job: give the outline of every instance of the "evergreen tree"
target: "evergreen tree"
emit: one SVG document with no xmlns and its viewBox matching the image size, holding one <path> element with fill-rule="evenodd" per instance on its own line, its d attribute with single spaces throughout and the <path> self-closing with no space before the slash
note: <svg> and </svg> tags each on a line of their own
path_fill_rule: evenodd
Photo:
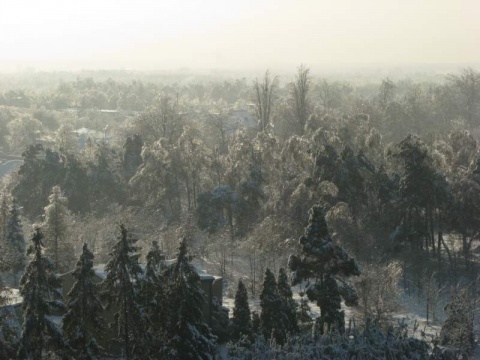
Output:
<svg viewBox="0 0 480 360">
<path fill-rule="evenodd" d="M 164 289 L 161 276 L 162 267 L 165 257 L 158 245 L 158 241 L 153 241 L 152 246 L 146 257 L 147 261 L 145 272 L 145 275 L 141 281 L 140 297 L 145 315 L 146 325 L 147 330 L 154 341 L 160 342 L 162 327 L 165 314 L 163 305 L 164 297 L 163 293 Z"/>
<path fill-rule="evenodd" d="M 283 313 L 285 314 L 287 322 L 286 326 L 286 330 L 292 333 L 298 332 L 298 327 L 296 311 L 297 311 L 297 304 L 293 298 L 293 294 L 290 286 L 286 272 L 284 268 L 280 268 L 279 272 L 277 288 L 282 299 L 282 303 Z"/>
<path fill-rule="evenodd" d="M 19 211 L 15 200 L 13 200 L 7 225 L 7 233 L 5 245 L 6 247 L 4 254 L 8 254 L 9 261 L 14 275 L 15 286 L 17 282 L 17 273 L 23 270 L 25 262 L 25 241 L 22 228 Z"/>
<path fill-rule="evenodd" d="M 154 283 L 160 283 L 160 276 L 162 269 L 164 259 L 165 261 L 165 256 L 162 251 L 159 247 L 157 241 L 152 241 L 152 246 L 146 257 L 147 262 L 145 272 L 145 280 Z"/>
<path fill-rule="evenodd" d="M 115 305 L 117 310 L 115 314 L 115 318 L 118 331 L 118 341 L 122 347 L 122 354 L 125 359 L 131 359 L 143 356 L 149 350 L 144 348 L 145 340 L 144 323 L 142 314 L 139 305 L 139 295 L 135 283 L 139 283 L 139 277 L 143 272 L 138 262 L 139 254 L 137 253 L 138 247 L 134 246 L 137 240 L 132 238 L 123 224 L 120 224 L 120 235 L 117 242 L 114 246 L 111 254 L 111 258 L 105 267 L 107 275 L 103 282 L 103 292 L 108 302 L 107 306 Z"/>
<path fill-rule="evenodd" d="M 59 356 L 67 358 L 67 346 L 63 338 L 63 334 L 57 326 L 49 317 L 54 309 L 63 309 L 64 307 L 62 296 L 60 292 L 61 284 L 60 280 L 54 272 L 54 267 L 49 258 L 42 255 L 43 241 L 42 243 L 43 235 L 37 227 L 32 239 L 32 243 L 28 249 L 27 254 L 33 256 L 32 260 L 27 266 L 24 274 L 20 282 L 20 293 L 23 297 L 23 302 L 22 306 L 23 314 L 23 326 L 18 355 L 19 359 L 42 359 L 50 353 L 55 353 Z"/>
<path fill-rule="evenodd" d="M 285 326 L 287 322 L 285 314 L 283 312 L 283 304 L 282 299 L 278 291 L 277 285 L 274 274 L 267 268 L 265 274 L 262 291 L 260 295 L 260 302 L 261 312 L 260 316 L 262 333 L 266 339 L 268 339 L 273 336 L 278 344 L 282 345 L 285 341 Z"/>
<path fill-rule="evenodd" d="M 233 312 L 233 316 L 231 320 L 231 340 L 236 341 L 242 338 L 242 336 L 252 336 L 252 324 L 250 310 L 248 300 L 248 294 L 245 286 L 240 279 L 238 283 L 238 288 L 235 296 Z"/>
<path fill-rule="evenodd" d="M 260 335 L 261 333 L 261 321 L 260 317 L 256 311 L 252 311 L 252 330 L 253 334 L 256 334 Z"/>
<path fill-rule="evenodd" d="M 76 359 L 96 359 L 99 353 L 99 349 L 94 335 L 98 330 L 102 328 L 102 320 L 99 315 L 103 310 L 102 304 L 97 294 L 97 288 L 93 281 L 95 274 L 93 268 L 93 255 L 89 250 L 86 244 L 83 244 L 83 251 L 77 264 L 76 268 L 73 272 L 73 276 L 76 280 L 71 290 L 67 295 L 66 313 L 63 318 L 63 329 L 65 337 L 69 344 L 74 350 Z"/>
<path fill-rule="evenodd" d="M 7 231 L 7 227 L 9 215 L 9 205 L 8 196 L 6 192 L 7 191 L 3 191 L 1 198 L 0 205 L 0 245 L 5 243 L 6 241 Z"/>
<path fill-rule="evenodd" d="M 166 310 L 168 315 L 165 322 L 165 333 L 166 345 L 163 358 L 168 359 L 214 359 L 216 351 L 215 344 L 215 337 L 212 335 L 208 326 L 204 321 L 203 315 L 201 310 L 205 300 L 203 292 L 200 287 L 200 278 L 195 269 L 189 262 L 187 256 L 186 240 L 184 237 L 180 244 L 178 256 L 175 263 L 165 271 L 164 276 L 167 283 L 165 296 L 166 302 Z"/>
<path fill-rule="evenodd" d="M 91 187 L 86 168 L 82 163 L 75 155 L 67 153 L 65 156 L 66 157 L 65 166 L 65 175 L 62 183 L 62 187 L 65 191 L 65 195 L 68 199 L 68 207 L 74 214 L 79 213 L 87 213 L 90 209 Z"/>
<path fill-rule="evenodd" d="M 124 177 L 127 181 L 135 174 L 137 169 L 143 162 L 141 154 L 143 145 L 142 137 L 136 133 L 133 137 L 128 137 L 124 145 L 124 152 L 122 164 Z"/>
<path fill-rule="evenodd" d="M 74 250 L 72 245 L 68 241 L 68 231 L 70 215 L 67 205 L 68 199 L 63 195 L 59 186 L 54 186 L 49 197 L 49 203 L 45 208 L 45 218 L 42 225 L 45 233 L 46 243 L 46 254 L 53 258 L 55 267 L 58 270 L 68 271 L 73 267 L 74 259 Z"/>
<path fill-rule="evenodd" d="M 306 293 L 310 301 L 315 301 L 320 308 L 321 314 L 317 321 L 317 328 L 321 334 L 336 329 L 342 333 L 344 329 L 344 314 L 341 310 L 341 297 L 347 306 L 355 305 L 358 300 L 356 293 L 345 281 L 340 281 L 340 277 L 347 278 L 361 273 L 355 260 L 349 256 L 343 248 L 333 242 L 329 234 L 323 211 L 320 206 L 316 205 L 309 210 L 309 222 L 304 234 L 299 240 L 302 247 L 302 257 L 290 256 L 289 267 L 293 272 L 292 277 L 294 285 L 308 279 L 315 279 L 307 288 Z"/>
</svg>

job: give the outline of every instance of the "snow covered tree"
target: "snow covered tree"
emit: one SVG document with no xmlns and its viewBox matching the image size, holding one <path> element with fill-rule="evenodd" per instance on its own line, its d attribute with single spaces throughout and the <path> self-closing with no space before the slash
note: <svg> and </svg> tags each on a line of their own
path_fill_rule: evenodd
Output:
<svg viewBox="0 0 480 360">
<path fill-rule="evenodd" d="M 277 343 L 281 345 L 285 342 L 285 326 L 287 322 L 285 313 L 283 313 L 283 302 L 278 290 L 274 274 L 267 268 L 265 274 L 262 291 L 260 295 L 260 302 L 261 312 L 260 316 L 261 324 L 261 329 L 264 336 L 267 339 L 274 337 Z"/>
<path fill-rule="evenodd" d="M 120 235 L 110 255 L 112 257 L 105 267 L 106 277 L 102 283 L 103 289 L 103 293 L 108 302 L 107 307 L 112 305 L 116 306 L 115 318 L 118 331 L 118 341 L 121 345 L 122 349 L 122 355 L 124 359 L 131 359 L 144 356 L 147 349 L 143 346 L 145 343 L 145 333 L 143 317 L 139 305 L 139 298 L 137 289 L 134 283 L 139 283 L 139 277 L 143 272 L 138 262 L 139 254 L 137 252 L 138 248 L 135 244 L 137 240 L 131 237 L 123 224 L 120 224 Z"/>
<path fill-rule="evenodd" d="M 72 245 L 68 241 L 68 232 L 70 213 L 67 206 L 68 200 L 62 193 L 60 186 L 54 186 L 49 197 L 49 204 L 44 208 L 45 217 L 41 227 L 44 229 L 46 242 L 46 254 L 53 258 L 55 267 L 57 270 L 69 270 L 73 267 L 74 259 L 74 250 Z"/>
<path fill-rule="evenodd" d="M 278 278 L 278 282 L 277 287 L 280 295 L 282 299 L 282 304 L 283 312 L 286 316 L 287 323 L 286 326 L 286 331 L 293 333 L 298 332 L 298 326 L 296 313 L 297 309 L 297 304 L 293 298 L 293 294 L 288 280 L 287 274 L 284 268 L 280 268 Z"/>
<path fill-rule="evenodd" d="M 95 273 L 93 269 L 93 255 L 89 250 L 86 244 L 83 244 L 83 251 L 77 264 L 76 268 L 73 272 L 73 276 L 76 280 L 71 290 L 67 295 L 66 313 L 63 318 L 63 329 L 65 337 L 69 344 L 74 350 L 76 359 L 96 359 L 99 353 L 99 349 L 94 335 L 98 329 L 102 329 L 102 320 L 99 314 L 103 311 L 103 307 L 97 293 L 97 288 L 93 280 Z"/>
<path fill-rule="evenodd" d="M 353 288 L 348 285 L 342 278 L 347 278 L 354 275 L 361 275 L 355 260 L 349 256 L 343 248 L 333 242 L 329 234 L 323 210 L 320 206 L 316 205 L 309 210 L 309 222 L 304 234 L 300 238 L 300 244 L 302 248 L 302 254 L 301 258 L 294 255 L 290 255 L 289 267 L 292 272 L 292 279 L 294 285 L 308 279 L 314 279 L 307 288 L 306 293 L 310 301 L 315 301 L 320 308 L 321 314 L 317 321 L 317 327 L 320 333 L 329 332 L 335 329 L 343 333 L 344 327 L 344 314 L 341 310 L 341 299 L 343 298 L 347 307 L 357 304 L 358 298 Z"/>
<path fill-rule="evenodd" d="M 60 290 L 61 286 L 60 280 L 54 272 L 54 266 L 48 257 L 43 256 L 42 252 L 43 246 L 43 235 L 38 227 L 32 238 L 32 243 L 28 249 L 27 254 L 34 256 L 27 266 L 24 274 L 20 282 L 20 293 L 23 297 L 23 302 L 22 306 L 23 314 L 23 325 L 22 334 L 18 351 L 18 358 L 23 359 L 43 359 L 49 354 L 53 353 L 64 358 L 68 357 L 68 347 L 64 339 L 61 331 L 50 317 L 54 309 L 64 309 L 64 304 Z"/>
<path fill-rule="evenodd" d="M 252 336 L 252 326 L 250 310 L 248 300 L 248 295 L 247 290 L 241 279 L 238 283 L 238 288 L 235 296 L 233 312 L 233 316 L 231 320 L 231 328 L 230 332 L 232 341 L 237 341 L 242 338 L 242 336 Z"/>
<path fill-rule="evenodd" d="M 152 246 L 146 257 L 147 260 L 145 272 L 145 276 L 141 279 L 140 286 L 140 294 L 141 304 L 145 313 L 146 329 L 155 341 L 159 341 L 162 329 L 164 317 L 165 316 L 163 304 L 164 298 L 163 292 L 164 288 L 161 275 L 163 260 L 165 260 L 163 253 L 159 247 L 157 241 L 153 241 Z"/>
<path fill-rule="evenodd" d="M 195 269 L 189 262 L 187 255 L 186 238 L 183 238 L 180 244 L 178 256 L 175 263 L 170 266 L 164 273 L 164 278 L 166 282 L 165 303 L 167 316 L 165 320 L 165 336 L 166 344 L 164 353 L 162 358 L 167 359 L 214 359 L 216 351 L 215 344 L 215 338 L 210 331 L 209 327 L 204 321 L 203 315 L 201 310 L 205 300 L 203 292 L 200 287 L 200 278 Z"/>
<path fill-rule="evenodd" d="M 9 205 L 8 196 L 6 191 L 3 191 L 2 196 L 1 194 L 0 209 L 0 245 L 4 243 L 5 243 L 6 239 L 7 232 L 7 228 L 9 213 Z"/>
<path fill-rule="evenodd" d="M 474 332 L 474 301 L 466 288 L 462 289 L 456 288 L 452 288 L 450 302 L 445 308 L 447 316 L 440 332 L 440 345 L 458 348 L 470 351 L 475 347 Z"/>
<path fill-rule="evenodd" d="M 19 211 L 15 199 L 11 205 L 9 217 L 6 228 L 6 235 L 5 248 L 3 253 L 8 255 L 10 266 L 11 264 L 11 269 L 14 275 L 15 286 L 17 283 L 17 273 L 23 269 L 25 264 L 25 241 L 22 228 Z"/>
</svg>

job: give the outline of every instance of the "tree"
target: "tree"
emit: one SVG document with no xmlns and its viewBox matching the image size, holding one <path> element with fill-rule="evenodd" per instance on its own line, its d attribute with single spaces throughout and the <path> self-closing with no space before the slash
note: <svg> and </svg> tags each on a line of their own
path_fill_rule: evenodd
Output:
<svg viewBox="0 0 480 360">
<path fill-rule="evenodd" d="M 450 301 L 445 308 L 447 316 L 440 332 L 440 341 L 441 345 L 460 348 L 471 352 L 475 346 L 474 333 L 474 305 L 472 298 L 467 289 L 452 288 Z"/>
<path fill-rule="evenodd" d="M 23 115 L 25 116 L 20 116 L 13 120 L 8 124 L 9 136 L 9 145 L 11 150 L 20 150 L 25 148 L 30 145 L 35 145 L 37 140 L 38 134 L 42 129 L 43 126 L 41 122 L 34 118 L 28 115 Z"/>
<path fill-rule="evenodd" d="M 11 205 L 9 217 L 6 229 L 6 237 L 4 254 L 8 256 L 8 261 L 11 265 L 11 268 L 14 275 L 14 282 L 17 286 L 17 273 L 23 269 L 25 264 L 25 253 L 26 247 L 20 217 L 19 210 L 14 198 Z"/>
<path fill-rule="evenodd" d="M 170 266 L 164 273 L 164 277 L 166 284 L 165 299 L 166 313 L 168 316 L 164 319 L 165 329 L 164 334 L 166 342 L 164 353 L 162 358 L 169 359 L 214 359 L 216 351 L 215 346 L 215 337 L 212 335 L 208 326 L 204 321 L 203 315 L 201 310 L 205 300 L 203 292 L 200 287 L 200 278 L 193 266 L 189 263 L 187 255 L 186 238 L 183 238 L 179 247 L 179 252 L 175 263 Z"/>
<path fill-rule="evenodd" d="M 361 317 L 365 323 L 372 320 L 381 325 L 388 325 L 392 313 L 397 307 L 397 299 L 399 295 L 399 290 L 398 285 L 402 272 L 399 262 L 392 262 L 388 264 L 365 264 L 362 268 L 362 274 L 355 282 L 355 288 L 359 296 L 359 309 L 361 313 Z"/>
<path fill-rule="evenodd" d="M 45 217 L 42 224 L 46 237 L 46 254 L 54 258 L 54 265 L 57 270 L 70 270 L 74 261 L 73 256 L 74 252 L 72 244 L 69 243 L 68 236 L 68 230 L 70 223 L 70 213 L 67 206 L 68 199 L 63 195 L 60 186 L 54 186 L 49 197 L 49 203 L 45 208 Z"/>
<path fill-rule="evenodd" d="M 144 322 L 140 307 L 140 303 L 137 289 L 135 283 L 139 284 L 139 277 L 143 272 L 138 262 L 139 253 L 137 253 L 138 247 L 134 244 L 138 241 L 131 237 L 123 224 L 119 226 L 120 234 L 117 242 L 114 246 L 110 255 L 112 259 L 105 265 L 106 276 L 102 284 L 103 294 L 108 302 L 107 307 L 114 305 L 116 306 L 115 319 L 118 330 L 118 342 L 120 342 L 122 347 L 122 355 L 126 360 L 144 356 L 147 350 L 142 346 L 145 342 Z"/>
<path fill-rule="evenodd" d="M 43 256 L 42 252 L 43 248 L 43 235 L 38 227 L 32 238 L 32 243 L 28 249 L 27 254 L 34 256 L 27 266 L 20 282 L 20 293 L 23 297 L 22 309 L 23 311 L 23 327 L 18 354 L 18 358 L 23 359 L 42 359 L 49 353 L 55 353 L 63 358 L 67 358 L 67 353 L 68 347 L 63 338 L 61 331 L 50 317 L 54 309 L 64 309 L 63 299 L 60 292 L 61 284 L 59 277 L 54 272 L 54 268 L 53 264 L 48 257 Z"/>
<path fill-rule="evenodd" d="M 261 312 L 260 316 L 262 333 L 266 339 L 274 338 L 278 344 L 283 345 L 286 339 L 285 333 L 287 320 L 286 319 L 286 314 L 283 313 L 283 302 L 278 290 L 274 274 L 267 268 L 265 274 L 262 291 L 260 295 L 260 302 Z"/>
<path fill-rule="evenodd" d="M 456 90 L 461 99 L 464 116 L 470 125 L 478 125 L 479 116 L 480 92 L 480 72 L 476 71 L 472 68 L 464 68 L 460 75 L 448 74 L 447 79 L 448 83 Z"/>
<path fill-rule="evenodd" d="M 23 208 L 23 214 L 29 217 L 33 220 L 39 216 L 48 202 L 48 197 L 51 191 L 52 187 L 61 183 L 64 175 L 64 163 L 59 153 L 43 148 L 40 144 L 34 146 L 30 146 L 22 153 L 23 163 L 19 168 L 17 173 L 18 179 L 13 189 L 12 194 Z"/>
<path fill-rule="evenodd" d="M 300 134 L 303 134 L 305 127 L 307 121 L 310 114 L 309 92 L 310 88 L 310 77 L 309 75 L 310 69 L 305 67 L 303 64 L 297 70 L 295 81 L 291 86 L 292 105 L 295 118 L 298 129 Z"/>
<path fill-rule="evenodd" d="M 284 268 L 280 268 L 278 278 L 278 282 L 277 287 L 280 295 L 282 299 L 282 313 L 285 314 L 287 322 L 286 324 L 286 330 L 292 334 L 298 332 L 298 327 L 296 311 L 297 313 L 297 304 L 293 298 L 293 294 L 288 280 L 287 274 Z"/>
<path fill-rule="evenodd" d="M 158 245 L 158 241 L 153 241 L 150 249 L 146 257 L 147 263 L 146 262 L 145 275 L 141 280 L 140 295 L 141 302 L 146 321 L 145 327 L 154 341 L 161 343 L 161 338 L 164 318 L 166 314 L 163 304 L 164 302 L 164 285 L 161 274 L 163 269 L 165 257 Z"/>
<path fill-rule="evenodd" d="M 0 245 L 6 241 L 7 233 L 7 227 L 9 215 L 9 199 L 6 191 L 4 190 L 1 195 L 0 208 Z"/>
<path fill-rule="evenodd" d="M 277 77 L 271 78 L 268 70 L 267 70 L 261 83 L 256 79 L 253 86 L 255 94 L 255 109 L 259 124 L 259 131 L 266 131 L 270 123 L 271 114 L 272 110 L 273 100 L 274 91 L 277 86 L 278 82 Z"/>
<path fill-rule="evenodd" d="M 182 131 L 183 123 L 184 122 L 179 110 L 178 100 L 173 99 L 169 94 L 162 93 L 156 98 L 154 106 L 139 115 L 139 116 L 135 121 L 136 130 L 145 141 L 151 144 L 161 138 L 166 138 L 169 144 L 173 144 L 177 139 Z"/>
<path fill-rule="evenodd" d="M 400 216 L 404 225 L 406 226 L 408 238 L 412 242 L 413 248 L 424 249 L 424 244 L 427 251 L 430 245 L 435 252 L 434 230 L 436 223 L 435 211 L 447 200 L 447 184 L 444 175 L 437 170 L 434 166 L 429 150 L 419 137 L 410 134 L 396 146 L 397 151 L 393 156 L 399 160 L 401 168 L 400 189 Z"/>
<path fill-rule="evenodd" d="M 299 240 L 302 251 L 301 258 L 291 254 L 289 260 L 289 267 L 292 272 L 292 281 L 294 285 L 308 279 L 313 280 L 306 289 L 306 293 L 310 301 L 315 301 L 322 311 L 316 322 L 316 327 L 320 334 L 336 330 L 343 334 L 344 328 L 344 314 L 341 310 L 341 299 L 343 298 L 347 306 L 356 305 L 358 299 L 354 290 L 348 285 L 344 279 L 355 275 L 361 275 L 356 262 L 342 247 L 334 243 L 329 234 L 323 210 L 319 205 L 314 205 L 309 212 L 308 225 Z"/>
<path fill-rule="evenodd" d="M 132 137 L 128 137 L 123 147 L 124 148 L 124 152 L 122 164 L 124 176 L 127 181 L 135 174 L 137 169 L 142 163 L 142 159 L 141 155 L 143 144 L 142 138 L 137 133 Z"/>
<path fill-rule="evenodd" d="M 63 329 L 66 340 L 75 352 L 75 359 L 92 360 L 98 358 L 99 350 L 94 334 L 103 327 L 100 314 L 103 310 L 103 306 L 97 293 L 97 287 L 93 281 L 95 274 L 93 267 L 93 255 L 89 250 L 86 244 L 84 244 L 81 256 L 72 275 L 76 280 L 67 296 L 66 312 L 63 318 Z"/>
<path fill-rule="evenodd" d="M 233 312 L 233 316 L 231 320 L 231 340 L 236 341 L 240 340 L 244 336 L 251 337 L 252 333 L 252 327 L 250 311 L 248 300 L 248 294 L 245 286 L 240 279 L 238 283 L 238 288 L 235 296 Z"/>
<path fill-rule="evenodd" d="M 383 79 L 381 84 L 379 88 L 378 95 L 377 94 L 379 104 L 381 109 L 385 111 L 390 103 L 394 100 L 395 94 L 395 90 L 396 86 L 395 83 L 388 78 L 384 79 Z"/>
<path fill-rule="evenodd" d="M 87 170 L 83 163 L 74 154 L 66 153 L 64 158 L 65 166 L 65 174 L 61 183 L 61 185 L 65 195 L 68 199 L 68 207 L 72 213 L 77 214 L 79 213 L 84 214 L 90 210 L 90 200 L 92 191 L 91 188 L 91 184 L 87 174 Z"/>
</svg>

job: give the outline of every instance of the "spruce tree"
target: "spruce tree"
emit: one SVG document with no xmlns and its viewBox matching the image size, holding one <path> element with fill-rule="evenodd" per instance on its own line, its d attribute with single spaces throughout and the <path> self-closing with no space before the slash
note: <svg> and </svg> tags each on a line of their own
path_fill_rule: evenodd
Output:
<svg viewBox="0 0 480 360">
<path fill-rule="evenodd" d="M 158 245 L 158 241 L 153 241 L 152 246 L 146 257 L 147 261 L 145 272 L 145 276 L 141 280 L 140 297 L 146 322 L 145 326 L 153 341 L 160 343 L 163 321 L 165 316 L 163 303 L 164 299 L 164 289 L 161 276 L 163 261 L 165 257 Z"/>
<path fill-rule="evenodd" d="M 343 278 L 361 274 L 355 260 L 349 256 L 343 248 L 333 242 L 329 234 L 323 211 L 320 206 L 316 205 L 309 210 L 309 222 L 304 234 L 299 240 L 302 247 L 302 258 L 292 255 L 289 260 L 289 268 L 293 271 L 292 275 L 293 283 L 296 284 L 308 279 L 315 279 L 307 288 L 306 293 L 310 301 L 315 301 L 320 308 L 321 314 L 317 321 L 317 328 L 320 334 L 331 331 L 335 329 L 342 333 L 345 327 L 344 314 L 341 310 L 341 299 L 343 298 L 347 306 L 355 305 L 358 300 L 356 293 L 345 281 L 339 281 Z"/>
<path fill-rule="evenodd" d="M 17 273 L 23 270 L 25 262 L 25 241 L 22 228 L 19 211 L 15 200 L 13 200 L 7 225 L 5 248 L 4 254 L 8 254 L 9 261 L 11 265 L 11 269 L 14 275 L 15 286 L 17 283 Z"/>
<path fill-rule="evenodd" d="M 279 272 L 277 288 L 282 299 L 282 303 L 283 313 L 285 314 L 287 322 L 286 326 L 286 330 L 291 333 L 295 333 L 298 332 L 298 325 L 296 311 L 297 313 L 297 304 L 293 298 L 293 294 L 288 280 L 287 274 L 284 268 L 280 268 Z"/>
<path fill-rule="evenodd" d="M 52 315 L 52 311 L 56 309 L 64 309 L 63 299 L 60 291 L 61 285 L 60 279 L 54 272 L 54 266 L 48 257 L 43 256 L 42 252 L 43 246 L 43 235 L 37 227 L 32 238 L 32 243 L 28 249 L 27 254 L 34 256 L 27 266 L 24 274 L 20 282 L 20 293 L 23 297 L 23 302 L 22 306 L 23 314 L 23 327 L 18 354 L 18 358 L 23 359 L 42 359 L 53 352 L 62 357 L 66 357 L 68 348 L 65 342 L 61 331 L 49 316 Z"/>
<path fill-rule="evenodd" d="M 162 358 L 169 359 L 214 359 L 216 351 L 215 343 L 215 339 L 205 321 L 201 310 L 205 300 L 204 294 L 200 287 L 200 278 L 195 269 L 188 261 L 187 254 L 186 240 L 184 237 L 180 244 L 178 256 L 175 263 L 165 270 L 164 276 L 167 283 L 165 296 L 166 302 L 166 310 L 168 314 L 165 320 L 165 333 L 166 347 Z"/>
<path fill-rule="evenodd" d="M 135 285 L 139 283 L 139 277 L 143 272 L 138 262 L 139 254 L 135 245 L 137 240 L 131 237 L 123 224 L 121 224 L 119 237 L 110 255 L 112 257 L 105 267 L 106 277 L 103 282 L 103 293 L 108 302 L 107 306 L 114 305 L 117 310 L 115 314 L 115 318 L 118 331 L 118 336 L 117 341 L 121 344 L 123 357 L 127 360 L 144 356 L 149 349 L 144 347 L 145 343 L 145 333 L 143 317 L 139 305 L 139 297 L 138 290 Z"/>
<path fill-rule="evenodd" d="M 267 268 L 265 274 L 262 291 L 260 295 L 260 302 L 261 312 L 260 316 L 262 333 L 266 339 L 269 339 L 273 336 L 278 344 L 282 345 L 285 341 L 285 333 L 286 329 L 285 327 L 287 322 L 285 314 L 283 312 L 283 304 L 282 299 L 278 291 L 277 285 L 274 274 Z"/>
<path fill-rule="evenodd" d="M 86 244 L 84 244 L 82 253 L 74 271 L 73 276 L 76 280 L 71 290 L 67 295 L 66 313 L 63 318 L 63 329 L 65 337 L 69 344 L 74 350 L 76 359 L 96 359 L 99 353 L 99 349 L 94 335 L 98 330 L 102 328 L 102 320 L 100 315 L 103 310 L 102 304 L 97 294 L 97 288 L 93 281 L 95 274 L 93 267 L 93 255 L 89 250 Z"/>
<path fill-rule="evenodd" d="M 233 312 L 233 316 L 231 320 L 231 341 L 237 341 L 244 336 L 251 337 L 252 333 L 252 326 L 251 315 L 248 300 L 248 294 L 245 286 L 240 279 L 238 283 L 238 288 L 235 296 Z"/>
</svg>

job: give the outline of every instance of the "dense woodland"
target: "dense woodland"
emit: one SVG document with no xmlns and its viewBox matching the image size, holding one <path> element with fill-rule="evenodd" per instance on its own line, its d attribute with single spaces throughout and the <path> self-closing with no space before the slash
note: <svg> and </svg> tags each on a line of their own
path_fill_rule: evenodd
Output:
<svg viewBox="0 0 480 360">
<path fill-rule="evenodd" d="M 3 76 L 0 93 L 0 162 L 19 161 L 18 169 L 1 178 L 0 209 L 1 283 L 0 358 L 67 358 L 92 359 L 109 357 L 95 340 L 106 305 L 114 303 L 118 313 L 115 317 L 119 358 L 132 359 L 321 359 L 446 359 L 473 356 L 478 327 L 480 232 L 480 72 L 469 67 L 446 75 L 396 78 L 354 78 L 350 81 L 316 76 L 302 64 L 290 78 L 266 72 L 257 79 L 112 72 L 86 74 L 38 73 Z M 235 300 L 228 319 L 220 307 L 210 327 L 202 320 L 201 305 L 203 297 L 192 262 L 224 278 L 225 296 Z M 403 297 L 422 299 L 426 321 L 442 327 L 435 337 L 392 318 Z M 23 316 L 19 329 L 11 320 L 9 292 L 21 289 Z M 59 294 L 58 274 L 73 270 L 77 281 L 70 294 Z M 101 284 L 92 284 L 93 264 L 105 264 L 107 276 Z M 61 326 L 51 320 L 56 308 L 64 312 Z M 165 269 L 158 264 L 164 257 L 177 260 Z M 319 307 L 319 316 L 312 319 L 310 307 Z M 248 308 L 258 299 L 259 311 Z"/>
</svg>

